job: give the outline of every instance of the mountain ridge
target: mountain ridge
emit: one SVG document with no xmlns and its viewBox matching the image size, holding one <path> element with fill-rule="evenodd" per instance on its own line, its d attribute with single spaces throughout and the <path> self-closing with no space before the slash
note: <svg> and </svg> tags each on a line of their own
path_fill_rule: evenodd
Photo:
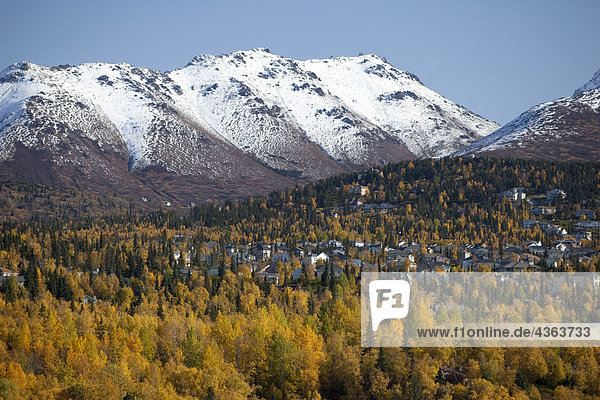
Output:
<svg viewBox="0 0 600 400">
<path fill-rule="evenodd" d="M 183 68 L 162 72 L 127 64 L 87 63 L 76 66 L 45 67 L 26 62 L 16 63 L 0 72 L 0 169 L 5 177 L 36 183 L 36 173 L 18 170 L 17 153 L 39 161 L 58 183 L 103 178 L 107 187 L 115 189 L 125 181 L 134 194 L 139 186 L 148 187 L 161 198 L 206 201 L 205 190 L 221 185 L 220 198 L 229 188 L 240 186 L 231 196 L 235 198 L 247 193 L 262 192 L 326 177 L 342 172 L 418 157 L 443 157 L 493 131 L 497 126 L 425 87 L 415 75 L 396 69 L 380 57 L 372 55 L 300 61 L 271 54 L 266 48 L 216 55 L 197 55 Z M 148 180 L 166 174 L 183 185 L 199 185 L 205 189 L 186 194 L 184 189 L 167 190 Z M 73 170 L 70 177 L 60 177 L 67 164 Z"/>
<path fill-rule="evenodd" d="M 573 95 L 542 103 L 532 107 L 493 133 L 477 141 L 454 153 L 453 156 L 478 155 L 501 157 L 530 158 L 556 160 L 593 161 L 600 161 L 600 69 L 591 79 L 582 86 L 574 91 Z"/>
</svg>

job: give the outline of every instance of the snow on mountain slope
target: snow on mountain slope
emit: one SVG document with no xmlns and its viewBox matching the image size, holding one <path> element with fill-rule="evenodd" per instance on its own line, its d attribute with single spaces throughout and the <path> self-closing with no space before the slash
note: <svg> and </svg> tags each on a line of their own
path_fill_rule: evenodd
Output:
<svg viewBox="0 0 600 400">
<path fill-rule="evenodd" d="M 178 91 L 169 78 L 154 71 L 135 68 L 124 64 L 112 65 L 99 63 L 70 67 L 48 68 L 24 63 L 12 66 L 0 75 L 0 122 L 4 126 L 0 132 L 0 163 L 5 162 L 0 169 L 4 179 L 72 186 L 105 187 L 113 191 L 141 194 L 174 200 L 183 198 L 192 201 L 247 195 L 249 189 L 255 187 L 255 193 L 265 193 L 280 187 L 292 185 L 292 181 L 257 163 L 228 142 L 209 133 L 172 107 L 172 95 Z M 162 182 L 162 176 L 171 176 L 182 183 L 173 187 L 171 182 Z M 47 170 L 47 174 L 39 175 L 38 170 Z M 154 187 L 159 181 L 162 187 Z M 183 181 L 176 177 L 187 177 Z M 30 160 L 25 165 L 23 159 Z M 30 164 L 39 168 L 29 168 Z"/>
<path fill-rule="evenodd" d="M 349 109 L 395 136 L 407 146 L 412 152 L 420 157 L 440 157 L 445 156 L 496 130 L 499 126 L 495 123 L 484 119 L 438 94 L 423 85 L 415 75 L 397 69 L 377 56 L 369 55 L 357 57 L 340 57 L 328 60 L 310 60 L 301 64 L 304 68 L 313 72 L 323 79 L 328 90 L 343 101 Z"/>
<path fill-rule="evenodd" d="M 600 88 L 600 70 L 598 70 L 594 75 L 590 81 L 589 81 L 580 88 L 576 90 L 574 94 L 575 96 L 585 92 Z"/>
<path fill-rule="evenodd" d="M 245 128 L 242 133 L 233 121 L 241 121 L 240 114 L 254 106 L 255 114 L 261 111 L 284 118 L 289 124 L 294 125 L 336 161 L 347 161 L 357 164 L 366 164 L 380 141 L 403 143 L 414 154 L 420 157 L 442 157 L 497 129 L 498 125 L 482 118 L 442 97 L 424 86 L 414 75 L 397 70 L 377 56 L 342 57 L 326 60 L 298 61 L 271 54 L 265 48 L 246 52 L 238 52 L 222 56 L 198 56 L 186 67 L 168 75 L 181 85 L 184 95 L 178 100 L 200 121 L 205 121 L 238 147 L 243 146 L 264 159 L 274 136 L 283 134 L 265 134 L 264 129 Z M 270 125 L 266 131 L 275 129 Z"/>
<path fill-rule="evenodd" d="M 18 164 L 18 153 L 57 166 L 69 166 L 88 177 L 94 177 L 94 162 L 109 181 L 117 185 L 123 178 L 121 171 L 140 177 L 150 170 L 181 177 L 196 177 L 220 184 L 222 191 L 243 179 L 247 182 L 269 182 L 261 187 L 278 187 L 325 177 L 345 171 L 417 157 L 439 157 L 447 155 L 495 129 L 496 125 L 455 104 L 425 87 L 414 75 L 399 71 L 377 56 L 342 57 L 325 60 L 298 61 L 272 54 L 264 48 L 218 56 L 205 55 L 196 57 L 184 68 L 165 73 L 123 64 L 92 63 L 48 68 L 24 62 L 12 65 L 0 73 L 0 162 Z M 118 158 L 119 170 L 108 168 Z"/>
<path fill-rule="evenodd" d="M 600 160 L 600 71 L 598 71 L 590 81 L 580 88 L 571 96 L 540 104 L 532 108 L 490 135 L 456 152 L 456 156 L 472 154 L 483 154 L 497 156 L 527 157 L 566 160 Z"/>
<path fill-rule="evenodd" d="M 261 85 L 263 78 L 256 77 L 255 82 L 248 78 L 249 74 L 257 75 L 265 69 L 261 65 L 267 61 L 249 56 L 246 61 L 241 57 L 224 57 L 205 56 L 195 58 L 193 62 L 183 69 L 171 72 L 169 76 L 181 89 L 182 94 L 175 99 L 176 107 L 198 123 L 269 166 L 284 173 L 300 172 L 306 176 L 321 177 L 344 171 L 331 157 L 331 153 L 325 154 L 319 144 L 312 140 L 297 122 L 294 115 L 285 106 L 275 86 Z M 243 63 L 247 64 L 244 70 L 236 66 Z M 350 161 L 366 161 L 354 159 Z"/>
</svg>

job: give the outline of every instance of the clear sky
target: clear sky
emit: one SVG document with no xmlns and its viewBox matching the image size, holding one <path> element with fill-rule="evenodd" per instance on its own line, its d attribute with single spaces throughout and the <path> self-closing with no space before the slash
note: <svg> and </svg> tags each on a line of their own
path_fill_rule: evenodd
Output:
<svg viewBox="0 0 600 400">
<path fill-rule="evenodd" d="M 273 53 L 299 59 L 371 53 L 383 56 L 396 67 L 417 74 L 427 86 L 489 119 L 504 124 L 535 104 L 571 94 L 600 68 L 600 0 L 462 0 L 394 0 L 332 1 L 247 0 L 173 1 L 135 0 L 74 1 L 52 0 L 4 0 L 0 5 L 0 69 L 14 62 L 25 60 L 42 65 L 75 64 L 93 61 L 122 62 L 163 70 L 183 67 L 195 54 L 218 54 L 258 47 L 269 47 Z"/>
</svg>

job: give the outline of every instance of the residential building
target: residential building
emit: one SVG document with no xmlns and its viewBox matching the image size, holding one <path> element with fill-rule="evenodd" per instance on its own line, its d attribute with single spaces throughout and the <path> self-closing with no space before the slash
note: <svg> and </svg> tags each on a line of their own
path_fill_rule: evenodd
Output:
<svg viewBox="0 0 600 400">
<path fill-rule="evenodd" d="M 509 199 L 513 201 L 523 200 L 526 198 L 526 194 L 524 188 L 520 187 L 515 187 L 517 188 L 513 188 L 501 193 L 501 196 Z"/>
</svg>

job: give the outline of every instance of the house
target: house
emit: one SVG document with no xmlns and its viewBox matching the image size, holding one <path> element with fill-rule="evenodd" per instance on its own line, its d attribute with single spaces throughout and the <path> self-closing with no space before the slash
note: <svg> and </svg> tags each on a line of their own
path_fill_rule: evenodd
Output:
<svg viewBox="0 0 600 400">
<path fill-rule="evenodd" d="M 452 245 L 431 244 L 427 246 L 429 254 L 430 253 L 449 254 L 453 254 L 452 253 L 455 247 Z"/>
<path fill-rule="evenodd" d="M 474 260 L 473 257 L 468 257 L 461 261 L 461 267 L 465 269 L 466 270 L 470 270 L 472 269 Z"/>
<path fill-rule="evenodd" d="M 185 253 L 184 258 L 185 265 L 189 266 L 191 263 L 191 252 L 189 251 Z M 179 260 L 181 257 L 181 251 L 179 250 L 175 250 L 173 256 L 176 262 L 179 262 Z"/>
<path fill-rule="evenodd" d="M 449 271 L 450 267 L 450 260 L 446 257 L 440 254 L 424 254 L 421 262 L 417 268 L 417 272 L 428 271 Z"/>
<path fill-rule="evenodd" d="M 482 246 L 472 250 L 474 251 L 470 252 L 475 256 L 479 258 L 485 258 L 490 257 L 490 253 L 491 251 L 489 248 Z"/>
<path fill-rule="evenodd" d="M 6 268 L 0 267 L 0 277 L 14 277 L 18 276 L 18 273 L 13 271 Z"/>
<path fill-rule="evenodd" d="M 370 204 L 365 204 L 363 207 L 363 211 L 368 212 L 373 212 L 373 211 L 381 213 L 386 213 L 395 207 L 390 204 L 387 203 L 373 204 L 368 203 Z"/>
<path fill-rule="evenodd" d="M 529 254 L 530 254 L 541 257 L 544 256 L 547 250 L 548 249 L 544 246 L 539 246 L 535 245 L 537 246 L 530 246 L 528 249 Z"/>
<path fill-rule="evenodd" d="M 181 275 L 186 277 L 190 277 L 193 275 L 194 271 L 194 269 L 190 267 L 186 267 L 178 269 L 178 271 Z"/>
<path fill-rule="evenodd" d="M 424 262 L 420 263 L 417 267 L 417 272 L 433 272 L 442 271 L 447 272 L 451 269 L 449 264 L 444 262 L 434 261 L 429 260 L 428 262 Z"/>
<path fill-rule="evenodd" d="M 342 242 L 335 240 L 330 240 L 328 241 L 319 243 L 319 246 L 324 247 L 338 248 L 342 248 L 344 247 Z"/>
<path fill-rule="evenodd" d="M 562 227 L 555 225 L 551 225 L 548 230 L 546 230 L 545 234 L 552 234 L 561 236 L 565 237 L 564 236 L 568 235 L 568 233 L 566 229 Z"/>
<path fill-rule="evenodd" d="M 321 278 L 326 269 L 327 269 L 328 273 L 329 273 L 331 268 L 333 269 L 333 273 L 336 278 L 339 278 L 340 276 L 344 271 L 344 269 L 340 267 L 340 266 L 336 264 L 334 265 L 329 265 L 325 264 L 316 269 L 316 274 L 317 278 Z"/>
<path fill-rule="evenodd" d="M 559 259 L 563 257 L 565 254 L 565 252 L 563 250 L 555 248 L 550 248 L 552 249 L 548 249 L 547 254 L 548 257 L 551 258 Z"/>
<path fill-rule="evenodd" d="M 273 263 L 275 263 L 280 262 L 285 263 L 289 261 L 290 257 L 289 253 L 285 252 L 278 251 L 272 253 L 272 259 Z"/>
<path fill-rule="evenodd" d="M 452 368 L 446 364 L 442 364 L 439 371 L 438 375 L 440 375 L 447 382 L 454 385 L 457 384 L 461 384 L 467 380 L 466 370 L 461 366 L 456 367 L 458 368 Z"/>
<path fill-rule="evenodd" d="M 175 234 L 173 237 L 173 239 L 174 243 L 178 243 L 187 239 L 192 239 L 192 237 L 191 235 Z"/>
<path fill-rule="evenodd" d="M 336 257 L 341 260 L 346 260 L 347 256 L 346 257 L 346 252 L 342 249 L 335 249 L 332 254 L 332 256 Z"/>
<path fill-rule="evenodd" d="M 554 245 L 554 247 L 564 252 L 566 252 L 570 249 L 574 247 L 580 247 L 579 243 L 577 241 L 570 239 L 566 239 L 568 240 L 563 240 L 557 241 Z"/>
<path fill-rule="evenodd" d="M 572 247 L 568 249 L 567 248 L 566 255 L 569 259 L 573 259 L 576 258 L 581 260 L 587 258 L 591 258 L 596 255 L 593 248 L 589 247 Z"/>
<path fill-rule="evenodd" d="M 262 261 L 263 261 L 271 257 L 271 246 L 266 244 L 260 243 L 258 243 L 253 246 L 252 250 L 252 254 L 256 257 L 257 260 Z"/>
<path fill-rule="evenodd" d="M 416 254 L 421 254 L 421 247 L 419 244 L 413 243 L 411 245 L 404 248 L 403 250 L 407 252 L 407 253 Z"/>
<path fill-rule="evenodd" d="M 589 240 L 587 241 L 592 240 L 592 233 L 589 231 L 582 230 L 578 230 L 574 232 L 572 236 L 578 241 Z"/>
<path fill-rule="evenodd" d="M 390 264 L 394 262 L 397 264 L 403 264 L 406 259 L 411 263 L 415 263 L 415 259 L 414 255 L 403 250 L 391 250 L 386 253 L 386 264 Z"/>
<path fill-rule="evenodd" d="M 536 246 L 542 246 L 542 245 L 541 241 L 538 241 L 533 240 L 525 242 L 525 247 Z"/>
<path fill-rule="evenodd" d="M 301 268 L 298 268 L 292 272 L 292 280 L 296 280 L 301 278 L 304 270 L 303 267 L 299 267 Z"/>
<path fill-rule="evenodd" d="M 213 263 L 214 262 L 213 257 L 215 255 L 211 254 L 204 254 L 200 256 L 200 262 L 203 264 L 207 264 L 209 265 Z"/>
<path fill-rule="evenodd" d="M 298 246 L 291 249 L 291 254 L 298 258 L 302 258 L 304 257 L 306 253 L 305 249 L 299 246 Z"/>
<path fill-rule="evenodd" d="M 577 228 L 590 229 L 600 229 L 600 223 L 599 221 L 591 220 L 583 220 L 585 221 L 580 221 L 575 224 Z"/>
<path fill-rule="evenodd" d="M 588 220 L 592 220 L 595 219 L 595 212 L 591 210 L 587 209 L 583 209 L 575 212 L 575 217 L 578 218 L 584 218 Z"/>
<path fill-rule="evenodd" d="M 225 248 L 225 251 L 228 256 L 231 256 L 236 253 L 236 249 L 235 245 L 231 244 L 227 244 Z"/>
<path fill-rule="evenodd" d="M 521 260 L 526 262 L 531 266 L 535 265 L 539 262 L 540 258 L 540 257 L 537 256 L 532 254 L 528 254 L 524 253 L 525 254 L 521 254 L 520 257 Z"/>
<path fill-rule="evenodd" d="M 521 258 L 520 257 L 518 253 L 508 252 L 506 252 L 501 256 L 499 261 L 501 265 L 506 264 L 517 261 Z"/>
<path fill-rule="evenodd" d="M 544 223 L 539 223 L 540 228 L 545 234 L 550 235 L 566 235 L 567 233 L 566 229 L 563 228 L 557 225 L 550 224 Z"/>
<path fill-rule="evenodd" d="M 538 220 L 528 219 L 523 221 L 523 228 L 526 229 L 532 229 L 539 224 L 539 222 Z"/>
<path fill-rule="evenodd" d="M 546 192 L 546 200 L 552 203 L 566 198 L 566 192 L 560 189 L 552 189 Z"/>
<path fill-rule="evenodd" d="M 501 193 L 501 196 L 513 201 L 523 200 L 526 198 L 526 194 L 523 187 L 517 187 L 513 188 Z"/>
<path fill-rule="evenodd" d="M 556 207 L 542 206 L 537 206 L 532 209 L 532 214 L 537 215 L 552 215 L 556 213 Z"/>
<path fill-rule="evenodd" d="M 380 253 L 383 251 L 383 247 L 381 243 L 367 243 L 366 245 L 371 253 Z"/>
<path fill-rule="evenodd" d="M 386 265 L 390 266 L 395 265 L 399 269 L 404 270 L 403 267 L 408 266 L 409 271 L 415 270 L 417 266 L 415 263 L 415 258 L 413 254 L 404 252 L 403 250 L 390 250 L 386 255 Z"/>
<path fill-rule="evenodd" d="M 506 245 L 504 248 L 504 253 L 515 253 L 520 254 L 521 252 L 521 247 L 518 245 Z"/>
<path fill-rule="evenodd" d="M 323 252 L 322 252 L 317 255 L 313 254 L 305 257 L 302 260 L 302 265 L 306 266 L 309 265 L 315 265 L 320 262 L 326 262 L 329 260 L 329 256 Z"/>
<path fill-rule="evenodd" d="M 522 260 L 517 260 L 519 261 L 516 261 L 501 265 L 495 269 L 497 270 L 495 271 L 502 272 L 522 272 L 531 269 L 532 266 L 527 262 Z"/>
<path fill-rule="evenodd" d="M 280 284 L 279 283 L 279 272 L 276 266 L 277 265 L 268 265 L 263 268 L 264 269 L 259 270 L 256 272 L 256 276 L 260 278 L 262 280 L 266 279 L 268 281 L 276 285 Z"/>
<path fill-rule="evenodd" d="M 1 285 L 6 281 L 12 278 L 16 278 L 19 285 L 23 286 L 25 281 L 24 277 L 23 276 L 19 276 L 18 273 L 8 269 L 1 267 L 0 268 L 0 285 Z"/>
<path fill-rule="evenodd" d="M 352 260 L 352 265 L 360 268 L 360 272 L 378 272 L 380 268 L 381 267 L 376 264 L 374 264 L 368 263 L 358 259 L 354 259 L 356 260 Z"/>
<path fill-rule="evenodd" d="M 310 254 L 316 251 L 316 247 L 314 244 L 306 242 L 303 247 L 305 251 L 305 254 Z"/>
<path fill-rule="evenodd" d="M 561 259 L 565 256 L 565 252 L 561 251 L 562 250 L 552 248 L 547 251 L 547 255 L 546 262 L 547 267 L 553 269 L 557 268 L 559 264 Z"/>
<path fill-rule="evenodd" d="M 349 190 L 350 195 L 356 196 L 358 197 L 365 196 L 369 191 L 368 187 L 356 184 L 350 187 Z"/>
<path fill-rule="evenodd" d="M 303 266 L 299 268 L 298 268 L 292 272 L 292 279 L 295 280 L 299 279 L 304 275 L 305 271 L 305 267 Z M 315 279 L 316 275 L 316 270 L 314 270 L 314 272 L 310 275 L 312 276 L 307 276 L 308 279 Z"/>
<path fill-rule="evenodd" d="M 238 263 L 247 263 L 251 262 L 256 261 L 256 257 L 253 255 L 245 252 L 240 254 L 238 253 L 235 258 Z"/>
</svg>

